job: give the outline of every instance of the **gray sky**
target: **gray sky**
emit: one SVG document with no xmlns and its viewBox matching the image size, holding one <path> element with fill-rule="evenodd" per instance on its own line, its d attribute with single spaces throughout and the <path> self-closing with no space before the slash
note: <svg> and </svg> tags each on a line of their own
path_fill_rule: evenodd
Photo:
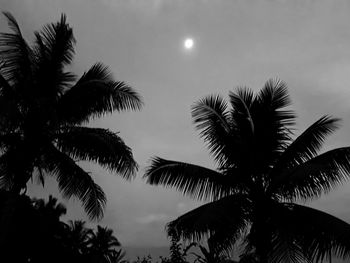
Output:
<svg viewBox="0 0 350 263">
<path fill-rule="evenodd" d="M 148 161 L 153 155 L 214 167 L 205 146 L 194 129 L 190 114 L 190 106 L 199 99 L 209 94 L 217 93 L 227 98 L 228 92 L 239 86 L 248 86 L 255 90 L 260 89 L 268 78 L 277 77 L 287 82 L 295 110 L 298 115 L 298 127 L 302 130 L 323 114 L 329 114 L 343 119 L 342 128 L 327 141 L 326 148 L 350 145 L 350 1 L 296 0 L 292 1 L 280 0 L 112 0 L 1 0 L 1 9 L 13 12 L 27 37 L 32 38 L 32 32 L 41 28 L 43 24 L 58 20 L 60 13 L 66 13 L 74 31 L 77 42 L 73 71 L 80 74 L 95 62 L 101 61 L 110 67 L 116 79 L 125 81 L 134 87 L 143 97 L 145 106 L 141 112 L 117 113 L 102 119 L 94 121 L 91 125 L 109 128 L 114 131 L 118 131 L 132 149 L 140 167 L 138 178 L 132 182 L 127 182 L 92 165 L 84 165 L 85 168 L 95 172 L 97 181 L 107 193 L 108 201 L 105 217 L 101 223 L 114 228 L 119 239 L 126 246 L 159 246 L 168 244 L 164 230 L 165 223 L 199 204 L 173 190 L 147 186 L 141 177 Z M 311 205 L 350 221 L 350 183 Z M 69 201 L 70 217 L 80 218 L 84 216 L 78 202 Z M 195 40 L 195 48 L 190 52 L 183 50 L 182 41 L 188 35 Z M 48 192 L 31 186 L 33 194 L 45 196 L 55 188 L 49 183 Z M 7 29 L 3 18 L 0 24 L 1 32 Z"/>
</svg>

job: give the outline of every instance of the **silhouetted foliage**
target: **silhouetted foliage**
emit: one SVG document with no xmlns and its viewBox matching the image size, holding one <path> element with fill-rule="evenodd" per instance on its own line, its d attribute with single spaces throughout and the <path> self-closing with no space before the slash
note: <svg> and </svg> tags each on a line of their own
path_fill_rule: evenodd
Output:
<svg viewBox="0 0 350 263">
<path fill-rule="evenodd" d="M 0 227 L 2 259 L 12 258 L 10 262 L 21 262 L 44 263 L 48 262 L 55 263 L 69 262 L 80 263 L 127 263 L 124 259 L 125 253 L 122 249 L 117 249 L 120 245 L 112 230 L 106 227 L 97 226 L 96 230 L 87 227 L 85 222 L 80 220 L 65 222 L 61 221 L 61 216 L 65 214 L 66 210 L 65 206 L 57 201 L 57 199 L 50 196 L 47 202 L 42 199 L 35 199 L 31 200 L 26 196 L 10 192 L 0 191 L 0 223 L 7 226 L 7 228 Z"/>
<path fill-rule="evenodd" d="M 108 68 L 101 63 L 96 63 L 77 80 L 74 74 L 66 70 L 73 60 L 75 40 L 72 29 L 66 21 L 66 16 L 62 15 L 58 22 L 45 25 L 42 30 L 35 32 L 35 42 L 30 46 L 23 36 L 16 20 L 10 13 L 4 12 L 11 32 L 0 34 L 0 145 L 1 149 L 0 164 L 0 188 L 20 193 L 33 176 L 44 185 L 46 175 L 50 174 L 56 178 L 58 186 L 64 197 L 68 198 L 75 196 L 79 198 L 91 219 L 98 219 L 102 217 L 106 199 L 104 192 L 94 181 L 92 176 L 78 165 L 78 161 L 92 161 L 128 179 L 135 175 L 137 165 L 133 158 L 132 152 L 118 134 L 107 129 L 87 127 L 85 124 L 92 118 L 99 117 L 115 111 L 134 110 L 140 109 L 142 105 L 140 97 L 133 89 L 123 82 L 114 80 Z"/>
<path fill-rule="evenodd" d="M 294 139 L 295 113 L 285 108 L 290 105 L 286 84 L 278 80 L 269 80 L 257 94 L 247 88 L 241 88 L 229 94 L 229 104 L 219 96 L 209 96 L 196 103 L 192 109 L 192 115 L 196 126 L 207 145 L 218 167 L 214 170 L 187 163 L 162 159 L 158 157 L 154 158 L 145 175 L 149 184 L 173 187 L 195 198 L 209 202 L 179 217 L 168 225 L 169 233 L 175 232 L 184 239 L 199 240 L 204 237 L 215 237 L 217 242 L 228 248 L 233 247 L 236 241 L 243 238 L 247 252 L 254 251 L 260 262 L 299 262 L 313 260 L 317 262 L 328 257 L 331 248 L 331 254 L 345 258 L 350 256 L 350 225 L 342 220 L 320 211 L 295 203 L 299 201 L 314 199 L 331 190 L 349 178 L 350 170 L 350 147 L 337 148 L 320 154 L 320 150 L 326 137 L 333 133 L 339 126 L 339 119 L 323 116 Z"/>
<path fill-rule="evenodd" d="M 183 245 L 180 240 L 180 236 L 175 232 L 170 230 L 169 235 L 171 239 L 170 252 L 170 259 L 169 257 L 170 262 L 175 263 L 187 263 L 187 254 L 190 249 L 194 246 L 197 245 L 193 242 L 186 246 Z"/>
<path fill-rule="evenodd" d="M 215 239 L 214 236 L 207 240 L 207 246 L 203 246 L 201 243 L 195 245 L 199 247 L 199 248 L 202 254 L 201 256 L 200 254 L 193 252 L 192 254 L 196 256 L 195 263 L 220 263 L 229 260 L 229 255 L 227 251 L 225 250 L 226 248 L 221 244 L 217 244 Z"/>
<path fill-rule="evenodd" d="M 102 227 L 98 224 L 96 232 L 91 232 L 88 241 L 89 251 L 89 255 L 93 262 L 100 263 L 109 263 L 116 251 L 115 248 L 121 245 L 118 240 L 113 234 L 113 230 L 106 227 Z"/>
<path fill-rule="evenodd" d="M 26 196 L 22 195 L 18 195 L 14 193 L 0 190 L 0 236 L 1 260 L 11 259 L 4 262 L 28 262 L 28 258 L 37 258 L 43 250 L 47 248 L 46 239 L 46 235 L 48 228 L 45 219 L 34 208 L 30 199 Z"/>
<path fill-rule="evenodd" d="M 109 259 L 111 263 L 125 263 L 129 262 L 125 259 L 126 252 L 121 249 L 117 250 L 112 250 L 114 251 L 110 252 Z"/>
</svg>

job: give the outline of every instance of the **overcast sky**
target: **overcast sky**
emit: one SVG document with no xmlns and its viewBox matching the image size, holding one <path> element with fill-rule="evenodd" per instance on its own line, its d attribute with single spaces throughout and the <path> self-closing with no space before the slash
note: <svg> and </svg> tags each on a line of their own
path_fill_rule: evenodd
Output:
<svg viewBox="0 0 350 263">
<path fill-rule="evenodd" d="M 350 144 L 350 1 L 297 0 L 293 1 L 261 0 L 111 0 L 0 0 L 2 10 L 10 11 L 17 19 L 25 35 L 30 39 L 34 30 L 39 30 L 45 23 L 58 21 L 60 13 L 66 13 L 77 40 L 76 55 L 73 65 L 75 73 L 80 74 L 98 60 L 110 67 L 116 79 L 126 81 L 142 95 L 145 105 L 142 111 L 116 114 L 91 122 L 93 126 L 105 127 L 118 132 L 133 150 L 136 159 L 140 165 L 140 172 L 134 182 L 127 182 L 92 165 L 83 166 L 94 173 L 96 180 L 106 192 L 108 201 L 105 217 L 101 223 L 112 227 L 123 244 L 130 246 L 159 246 L 168 244 L 164 229 L 166 223 L 199 204 L 173 190 L 148 186 L 141 178 L 150 157 L 157 155 L 166 158 L 184 161 L 213 167 L 212 161 L 191 120 L 190 107 L 195 101 L 209 94 L 220 94 L 227 98 L 228 92 L 239 86 L 248 86 L 258 91 L 269 78 L 277 77 L 287 82 L 295 111 L 298 116 L 298 127 L 301 131 L 322 115 L 329 114 L 343 119 L 342 128 L 326 142 L 326 149 Z M 350 222 L 350 183 L 325 197 L 310 204 Z M 69 218 L 86 218 L 78 202 L 69 201 Z M 52 192 L 58 193 L 50 182 L 46 192 L 37 187 L 31 187 L 32 195 L 45 196 Z M 182 43 L 187 36 L 194 38 L 195 46 L 191 51 L 184 50 Z M 1 31 L 7 30 L 7 25 L 2 17 L 0 25 Z"/>
</svg>

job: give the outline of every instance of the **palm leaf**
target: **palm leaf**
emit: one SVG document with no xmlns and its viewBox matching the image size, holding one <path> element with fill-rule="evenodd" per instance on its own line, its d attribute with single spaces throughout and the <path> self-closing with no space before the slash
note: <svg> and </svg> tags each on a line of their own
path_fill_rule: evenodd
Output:
<svg viewBox="0 0 350 263">
<path fill-rule="evenodd" d="M 254 96 L 252 90 L 245 88 L 238 88 L 236 92 L 230 92 L 229 95 L 230 101 L 232 108 L 231 113 L 231 117 L 234 124 L 235 128 L 239 130 L 239 134 L 242 135 L 247 136 L 247 138 L 251 137 L 255 132 L 254 122 L 250 111 L 252 105 L 254 101 Z"/>
<path fill-rule="evenodd" d="M 226 231 L 232 234 L 231 240 L 235 239 L 247 226 L 247 215 L 249 208 L 249 203 L 247 203 L 246 198 L 240 195 L 231 195 L 203 205 L 181 216 L 167 225 L 168 234 L 175 232 L 179 237 L 190 240 L 199 240 L 204 237 L 209 236 L 222 231 Z"/>
<path fill-rule="evenodd" d="M 286 86 L 284 82 L 277 80 L 270 79 L 256 97 L 251 107 L 251 112 L 255 127 L 254 143 L 252 148 L 255 170 L 257 170 L 261 173 L 266 173 L 276 161 L 284 150 L 286 145 L 290 142 L 292 133 L 291 128 L 294 123 L 295 116 L 292 111 L 285 109 L 290 103 L 290 101 Z"/>
<path fill-rule="evenodd" d="M 279 233 L 283 233 L 294 240 L 294 244 L 300 246 L 304 254 L 312 260 L 312 262 L 323 262 L 324 259 L 328 257 L 330 252 L 335 256 L 345 259 L 345 258 L 350 256 L 350 243 L 349 239 L 350 233 L 350 225 L 342 220 L 324 212 L 308 207 L 296 204 L 288 203 L 284 203 L 275 207 L 275 212 L 272 223 L 275 225 L 276 229 Z"/>
<path fill-rule="evenodd" d="M 43 157 L 47 165 L 46 170 L 57 178 L 59 188 L 65 198 L 69 198 L 75 196 L 81 201 L 88 216 L 93 220 L 102 218 L 104 209 L 106 202 L 106 197 L 102 189 L 94 182 L 89 173 L 86 172 L 79 166 L 67 155 L 59 151 L 53 146 L 46 146 L 46 153 Z"/>
<path fill-rule="evenodd" d="M 64 72 L 64 66 L 70 64 L 74 56 L 74 50 L 75 40 L 73 34 L 72 28 L 67 24 L 65 15 L 61 15 L 61 18 L 59 22 L 46 25 L 41 31 L 35 33 L 36 39 L 36 44 L 34 48 L 37 57 L 36 64 L 37 85 L 35 87 L 38 97 L 44 96 L 55 99 L 66 89 L 75 78 L 74 74 L 68 72 Z"/>
<path fill-rule="evenodd" d="M 261 90 L 257 96 L 256 100 L 261 107 L 267 109 L 274 110 L 278 110 L 286 107 L 290 105 L 291 101 L 289 97 L 286 83 L 278 79 L 269 79 Z M 286 119 L 287 123 L 290 123 L 287 121 Z"/>
<path fill-rule="evenodd" d="M 66 17 L 63 13 L 59 22 L 49 24 L 43 27 L 41 31 L 35 33 L 36 37 L 37 50 L 39 58 L 42 62 L 46 62 L 46 66 L 52 65 L 51 66 L 53 70 L 61 70 L 64 65 L 70 64 L 74 56 L 74 49 L 75 41 L 72 29 L 66 21 Z"/>
<path fill-rule="evenodd" d="M 191 164 L 168 160 L 157 157 L 153 159 L 151 164 L 146 171 L 144 177 L 147 178 L 147 183 L 154 185 L 162 185 L 175 188 L 193 197 L 201 200 L 206 199 L 216 199 L 229 194 L 233 192 L 235 189 L 230 187 L 230 180 L 231 178 L 213 170 L 199 166 Z"/>
<path fill-rule="evenodd" d="M 289 233 L 287 233 L 280 231 L 274 235 L 272 239 L 272 249 L 269 254 L 269 262 L 276 263 L 297 263 L 301 262 L 306 263 L 311 263 L 312 261 L 305 254 L 304 250 L 298 242 L 295 237 Z"/>
<path fill-rule="evenodd" d="M 282 174 L 275 179 L 274 188 L 271 190 L 273 194 L 289 200 L 293 200 L 297 198 L 302 198 L 306 199 L 320 196 L 323 193 L 327 193 L 333 188 L 339 185 L 350 176 L 350 147 L 345 147 L 343 148 L 338 148 L 324 153 L 310 160 L 291 169 L 284 170 Z"/>
<path fill-rule="evenodd" d="M 70 128 L 63 129 L 59 135 L 57 135 L 57 143 L 59 148 L 64 152 L 76 159 L 96 162 L 102 166 L 117 172 L 127 179 L 129 179 L 135 175 L 138 167 L 133 157 L 131 150 L 116 133 L 114 133 L 106 129 L 99 128 L 79 127 L 68 127 Z"/>
<path fill-rule="evenodd" d="M 328 117 L 330 116 L 323 116 L 318 120 L 314 123 L 292 142 L 283 153 L 278 160 L 278 161 L 274 168 L 274 176 L 278 176 L 279 172 L 287 167 L 293 167 L 306 161 L 316 156 L 322 145 L 326 137 L 335 131 L 338 127 L 339 119 Z"/>
<path fill-rule="evenodd" d="M 123 82 L 115 81 L 111 78 L 111 75 L 108 69 L 99 62 L 91 67 L 91 69 L 85 73 L 78 82 L 63 95 L 58 104 L 58 115 L 62 122 L 74 123 L 80 123 L 88 120 L 93 117 L 98 117 L 108 113 L 112 113 L 113 111 L 136 110 L 140 109 L 142 105 L 142 101 L 138 93 L 129 86 Z"/>
<path fill-rule="evenodd" d="M 225 101 L 219 96 L 209 96 L 197 102 L 197 103 L 192 106 L 192 116 L 197 129 L 200 130 L 200 134 L 206 142 L 211 153 L 219 164 L 220 165 L 227 165 L 227 162 L 232 162 L 232 154 L 234 154 L 231 149 L 234 148 L 233 141 L 230 135 L 231 130 L 231 126 L 229 118 L 229 113 L 227 110 L 227 105 Z"/>
<path fill-rule="evenodd" d="M 289 97 L 284 83 L 279 81 L 269 80 L 259 94 L 255 96 L 251 90 L 247 88 L 240 88 L 234 93 L 232 92 L 229 94 L 232 107 L 231 115 L 233 124 L 236 131 L 236 136 L 241 142 L 241 146 L 234 149 L 238 148 L 239 155 L 241 159 L 239 165 L 252 174 L 266 174 L 279 156 L 285 145 L 290 139 L 291 132 L 289 128 L 294 122 L 295 117 L 293 112 L 282 109 L 289 105 Z"/>
<path fill-rule="evenodd" d="M 28 79 L 32 72 L 31 63 L 34 59 L 33 52 L 29 46 L 26 42 L 22 35 L 18 24 L 15 19 L 11 14 L 7 12 L 3 12 L 3 13 L 7 20 L 9 26 L 13 33 L 0 33 L 0 60 L 2 63 L 1 74 L 4 79 L 10 84 L 17 83 L 24 79 Z"/>
</svg>

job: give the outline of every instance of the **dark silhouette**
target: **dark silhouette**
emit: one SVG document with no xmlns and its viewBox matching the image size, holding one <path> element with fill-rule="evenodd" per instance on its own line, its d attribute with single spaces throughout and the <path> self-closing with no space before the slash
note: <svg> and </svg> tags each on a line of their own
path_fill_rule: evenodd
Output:
<svg viewBox="0 0 350 263">
<path fill-rule="evenodd" d="M 109 257 L 110 263 L 128 263 L 128 262 L 125 258 L 126 252 L 121 249 L 117 250 L 115 250 L 110 253 Z"/>
<path fill-rule="evenodd" d="M 0 34 L 0 138 L 2 154 L 0 158 L 0 188 L 19 193 L 26 188 L 27 181 L 34 177 L 44 185 L 45 175 L 50 174 L 57 179 L 59 188 L 65 198 L 75 196 L 79 198 L 91 219 L 98 219 L 102 217 L 106 198 L 104 192 L 94 181 L 91 175 L 78 165 L 77 161 L 92 161 L 128 179 L 135 174 L 137 167 L 130 149 L 117 134 L 107 129 L 87 127 L 85 124 L 92 118 L 116 111 L 141 109 L 142 103 L 139 95 L 130 87 L 123 82 L 115 81 L 107 67 L 97 62 L 76 81 L 76 75 L 64 69 L 73 61 L 75 40 L 72 29 L 67 23 L 64 14 L 58 22 L 45 25 L 41 31 L 35 32 L 35 41 L 31 46 L 26 42 L 14 17 L 9 13 L 4 13 L 12 32 Z"/>
<path fill-rule="evenodd" d="M 27 196 L 4 191 L 0 192 L 1 200 L 7 200 L 1 193 L 14 196 L 14 198 L 8 200 L 16 215 L 14 222 L 8 222 L 8 239 L 1 245 L 7 250 L 2 250 L 2 258 L 11 259 L 7 262 L 25 262 L 42 263 L 46 262 L 59 263 L 63 262 L 86 263 L 126 263 L 123 259 L 125 252 L 121 249 L 117 249 L 120 245 L 112 230 L 106 227 L 98 226 L 96 230 L 87 227 L 85 222 L 80 220 L 65 222 L 61 221 L 61 217 L 66 213 L 66 209 L 63 204 L 57 202 L 57 199 L 50 196 L 48 201 L 41 199 L 30 200 Z M 8 206 L 1 204 L 2 209 L 11 209 Z M 5 228 L 0 228 L 3 232 Z"/>
<path fill-rule="evenodd" d="M 216 238 L 216 235 L 214 235 L 207 239 L 207 246 L 205 246 L 200 243 L 197 244 L 202 254 L 202 255 L 199 254 L 195 252 L 191 253 L 196 256 L 195 263 L 219 263 L 231 261 L 233 260 L 230 260 L 229 249 L 219 242 L 222 240 Z"/>
<path fill-rule="evenodd" d="M 75 258 L 84 258 L 88 253 L 89 255 L 89 238 L 93 230 L 86 227 L 86 222 L 85 222 L 81 220 L 76 220 L 74 221 L 70 220 L 66 226 L 65 231 L 60 235 L 62 235 L 63 245 L 66 247 L 70 254 L 74 255 Z"/>
<path fill-rule="evenodd" d="M 171 262 L 176 263 L 188 263 L 187 258 L 188 252 L 191 248 L 195 246 L 196 244 L 197 243 L 193 242 L 185 246 L 180 242 L 180 236 L 174 231 L 170 231 L 169 234 L 170 239 L 171 237 L 170 252 L 170 256 L 168 260 Z M 166 259 L 161 260 L 166 262 Z"/>
<path fill-rule="evenodd" d="M 100 263 L 109 263 L 114 256 L 116 252 L 115 248 L 121 245 L 117 238 L 113 234 L 113 230 L 106 227 L 102 227 L 98 225 L 96 232 L 91 232 L 88 241 L 89 251 L 89 255 L 93 262 Z"/>
<path fill-rule="evenodd" d="M 58 203 L 58 199 L 54 197 L 51 195 L 49 195 L 49 198 L 47 202 L 43 199 L 33 199 L 33 202 L 34 206 L 37 210 L 48 218 L 49 218 L 53 221 L 59 221 L 61 216 L 65 215 L 67 211 L 66 207 L 61 203 Z"/>
<path fill-rule="evenodd" d="M 199 240 L 203 237 L 217 235 L 218 241 L 228 248 L 243 237 L 247 253 L 253 251 L 261 263 L 272 262 L 296 262 L 312 260 L 318 262 L 331 254 L 345 258 L 350 256 L 350 225 L 343 221 L 326 213 L 301 205 L 295 202 L 313 199 L 333 189 L 349 177 L 350 169 L 350 147 L 339 148 L 319 154 L 320 150 L 325 138 L 338 128 L 339 120 L 328 116 L 323 116 L 293 140 L 294 135 L 295 113 L 284 108 L 290 104 L 286 84 L 277 80 L 268 80 L 262 90 L 255 95 L 249 88 L 241 88 L 229 94 L 230 107 L 220 96 L 209 96 L 196 103 L 192 109 L 192 116 L 218 166 L 217 171 L 191 164 L 159 158 L 154 158 L 145 175 L 149 184 L 173 187 L 195 198 L 210 202 L 179 217 L 168 225 L 168 231 L 178 233 L 182 238 Z"/>
<path fill-rule="evenodd" d="M 46 239 L 46 234 L 48 229 L 45 218 L 40 215 L 32 205 L 32 201 L 27 196 L 15 194 L 15 193 L 0 190 L 0 236 L 1 258 L 1 262 L 28 262 L 28 258 L 38 258 L 42 252 L 47 248 Z"/>
</svg>

